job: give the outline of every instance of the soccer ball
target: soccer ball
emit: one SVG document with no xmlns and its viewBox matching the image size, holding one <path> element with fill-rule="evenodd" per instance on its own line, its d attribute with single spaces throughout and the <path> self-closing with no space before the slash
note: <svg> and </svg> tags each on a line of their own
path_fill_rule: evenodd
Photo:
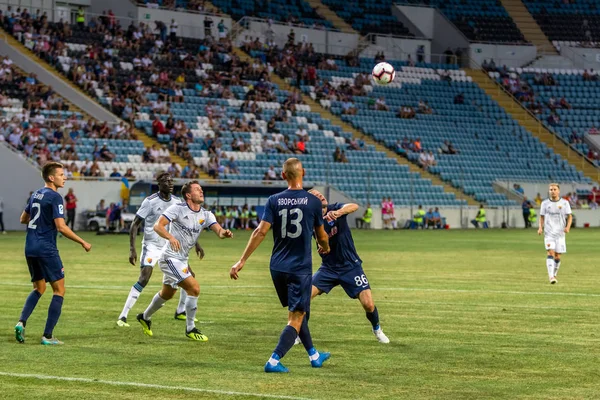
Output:
<svg viewBox="0 0 600 400">
<path fill-rule="evenodd" d="M 375 82 L 381 85 L 386 85 L 390 83 L 394 80 L 395 76 L 395 71 L 392 65 L 388 63 L 384 62 L 380 62 L 373 68 L 372 73 L 373 78 Z"/>
</svg>

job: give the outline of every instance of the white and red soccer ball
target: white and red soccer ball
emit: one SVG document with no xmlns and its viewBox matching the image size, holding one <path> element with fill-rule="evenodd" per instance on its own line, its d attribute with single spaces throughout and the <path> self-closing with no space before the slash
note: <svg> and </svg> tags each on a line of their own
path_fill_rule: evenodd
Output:
<svg viewBox="0 0 600 400">
<path fill-rule="evenodd" d="M 376 83 L 382 85 L 386 85 L 390 83 L 394 80 L 395 76 L 395 70 L 393 66 L 388 63 L 384 62 L 380 62 L 373 68 L 372 72 L 372 76 Z"/>
</svg>

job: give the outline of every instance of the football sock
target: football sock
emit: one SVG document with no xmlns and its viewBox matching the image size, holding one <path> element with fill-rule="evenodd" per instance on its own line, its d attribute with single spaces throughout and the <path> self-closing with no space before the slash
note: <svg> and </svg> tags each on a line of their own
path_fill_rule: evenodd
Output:
<svg viewBox="0 0 600 400">
<path fill-rule="evenodd" d="M 373 312 L 366 312 L 366 316 L 367 318 L 371 323 L 374 331 L 380 328 L 379 325 L 379 316 L 377 308 L 375 306 Z"/>
<path fill-rule="evenodd" d="M 54 295 L 49 306 L 48 312 L 48 316 L 46 324 L 44 331 L 44 337 L 49 338 L 53 338 L 53 330 L 57 323 L 61 314 L 63 302 L 64 300 L 62 296 Z"/>
<path fill-rule="evenodd" d="M 140 295 L 144 288 L 138 281 L 137 283 L 133 285 L 128 296 L 123 309 L 119 317 L 119 319 L 123 318 L 127 318 L 129 312 L 135 304 Z"/>
<path fill-rule="evenodd" d="M 186 319 L 186 324 L 187 332 L 191 331 L 195 326 L 194 320 L 196 315 L 198 298 L 197 296 L 191 296 L 187 295 L 185 303 Z"/>
<path fill-rule="evenodd" d="M 42 295 L 41 293 L 34 289 L 28 296 L 23 307 L 21 315 L 19 321 L 23 323 L 23 326 L 25 326 L 28 319 L 32 313 Z"/>
<path fill-rule="evenodd" d="M 150 304 L 144 312 L 143 314 L 143 318 L 147 320 L 149 320 L 155 312 L 159 310 L 166 302 L 166 300 L 162 298 L 158 292 L 154 297 L 151 302 Z"/>
<path fill-rule="evenodd" d="M 277 355 L 277 360 L 284 357 L 287 352 L 292 348 L 297 337 L 298 333 L 294 327 L 287 325 L 283 330 L 280 336 L 279 342 L 272 355 L 270 361 Z"/>
<path fill-rule="evenodd" d="M 546 262 L 548 274 L 548 275 L 550 279 L 555 276 L 554 275 L 555 262 L 553 257 L 552 256 L 548 256 Z"/>
<path fill-rule="evenodd" d="M 554 276 L 557 276 L 558 271 L 560 267 L 561 260 L 557 258 L 554 259 L 555 264 L 554 271 Z"/>
<path fill-rule="evenodd" d="M 180 314 L 186 311 L 186 299 L 188 296 L 186 291 L 184 290 L 180 290 L 180 297 L 176 312 L 178 313 L 176 314 Z"/>
<path fill-rule="evenodd" d="M 313 350 L 315 349 L 314 348 L 310 332 L 308 326 L 308 318 L 305 317 L 303 320 L 300 331 L 299 330 L 298 336 L 302 342 L 306 350 L 309 354 L 310 357 L 311 348 Z"/>
</svg>

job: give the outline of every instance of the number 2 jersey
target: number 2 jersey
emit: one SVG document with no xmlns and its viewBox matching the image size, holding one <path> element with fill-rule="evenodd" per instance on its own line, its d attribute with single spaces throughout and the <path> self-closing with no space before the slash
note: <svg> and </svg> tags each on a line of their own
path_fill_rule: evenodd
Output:
<svg viewBox="0 0 600 400">
<path fill-rule="evenodd" d="M 56 218 L 64 218 L 64 204 L 62 196 L 57 192 L 49 188 L 44 187 L 34 192 L 24 210 L 30 217 L 27 228 L 25 250 L 26 257 L 53 257 L 58 256 L 58 251 L 56 243 L 56 239 L 58 231 L 54 222 Z"/>
<path fill-rule="evenodd" d="M 159 192 L 147 197 L 142 203 L 136 214 L 138 216 L 144 220 L 144 234 L 142 242 L 143 246 L 151 245 L 157 248 L 162 248 L 168 242 L 154 231 L 154 225 L 162 214 L 171 206 L 175 204 L 181 203 L 181 199 L 171 195 L 170 200 L 165 200 L 160 197 Z"/>
<path fill-rule="evenodd" d="M 325 221 L 325 230 L 328 234 L 330 247 L 330 252 L 325 255 L 321 255 L 323 265 L 334 269 L 351 268 L 361 265 L 362 261 L 359 257 L 355 248 L 350 228 L 347 221 L 347 215 L 343 215 L 342 217 L 330 222 Z M 336 211 L 342 208 L 344 204 L 335 203 L 327 205 L 327 212 Z"/>
<path fill-rule="evenodd" d="M 289 190 L 270 196 L 266 204 L 262 219 L 272 225 L 274 245 L 270 262 L 270 269 L 276 271 L 297 274 L 312 275 L 312 262 L 311 243 L 314 228 L 323 225 L 321 201 L 311 194 L 304 190 Z"/>
</svg>

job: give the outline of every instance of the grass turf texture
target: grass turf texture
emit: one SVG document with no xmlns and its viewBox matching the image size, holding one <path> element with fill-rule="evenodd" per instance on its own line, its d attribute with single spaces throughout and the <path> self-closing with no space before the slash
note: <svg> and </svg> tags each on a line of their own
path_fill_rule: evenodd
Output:
<svg viewBox="0 0 600 400">
<path fill-rule="evenodd" d="M 302 346 L 295 346 L 282 361 L 292 372 L 286 375 L 265 374 L 262 370 L 286 321 L 287 312 L 279 304 L 270 279 L 268 264 L 272 242 L 270 236 L 246 265 L 238 282 L 229 280 L 228 271 L 242 251 L 250 234 L 237 231 L 234 240 L 220 240 L 206 231 L 201 239 L 207 254 L 204 260 L 190 259 L 201 285 L 198 314 L 201 330 L 210 338 L 208 343 L 196 343 L 184 338 L 185 323 L 172 319 L 178 296 L 153 316 L 154 337 L 145 337 L 134 315 L 144 310 L 158 289 L 162 276 L 157 270 L 129 316 L 130 328 L 118 328 L 115 323 L 131 286 L 138 279 L 138 268 L 128 265 L 128 237 L 83 235 L 94 246 L 90 254 L 65 239 L 58 240 L 68 280 L 64 309 L 55 333 L 66 345 L 50 348 L 39 345 L 51 296 L 50 290 L 43 296 L 27 326 L 27 344 L 16 344 L 12 330 L 29 289 L 27 268 L 22 253 L 24 237 L 20 232 L 0 237 L 0 324 L 4 333 L 0 335 L 0 398 L 95 398 L 126 399 L 147 396 L 158 398 L 260 398 L 260 394 L 318 399 L 406 398 L 411 399 L 595 399 L 600 394 L 598 307 L 600 300 L 597 248 L 600 238 L 600 230 L 574 230 L 568 237 L 568 253 L 564 256 L 557 286 L 548 284 L 542 239 L 532 230 L 504 231 L 354 232 L 354 237 L 372 287 L 384 331 L 392 339 L 389 345 L 378 344 L 357 300 L 349 300 L 341 288 L 314 300 L 310 326 L 317 349 L 332 352 L 332 359 L 321 369 L 312 369 Z M 70 382 L 1 375 L 2 373 L 34 374 L 205 389 L 218 392 L 112 385 L 105 382 Z M 217 391 L 246 393 L 255 395 L 233 395 Z"/>
</svg>

